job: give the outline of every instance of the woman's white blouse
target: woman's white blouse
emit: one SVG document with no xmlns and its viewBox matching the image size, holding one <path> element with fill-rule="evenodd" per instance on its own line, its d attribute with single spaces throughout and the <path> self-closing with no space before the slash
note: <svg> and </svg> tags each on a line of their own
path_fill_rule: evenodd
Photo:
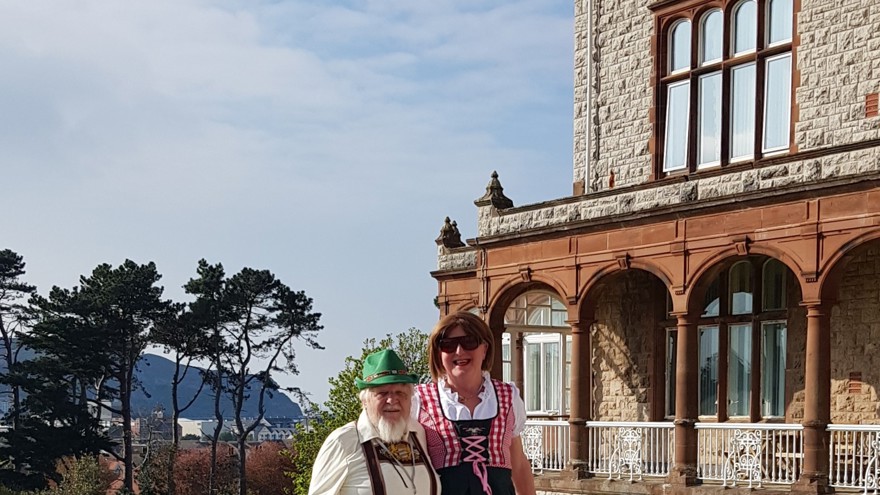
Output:
<svg viewBox="0 0 880 495">
<path fill-rule="evenodd" d="M 474 409 L 473 416 L 465 405 L 460 403 L 458 394 L 452 391 L 446 383 L 445 377 L 440 379 L 435 385 L 438 389 L 441 405 L 447 418 L 453 421 L 477 419 L 490 419 L 496 417 L 498 406 L 497 398 L 488 372 L 483 371 L 483 385 L 479 396 L 481 400 Z M 526 417 L 525 405 L 515 384 L 509 383 L 513 388 L 513 406 L 515 422 L 513 436 L 519 438 L 525 425 Z M 420 402 L 417 394 L 413 394 L 412 417 L 417 420 L 420 410 Z"/>
</svg>

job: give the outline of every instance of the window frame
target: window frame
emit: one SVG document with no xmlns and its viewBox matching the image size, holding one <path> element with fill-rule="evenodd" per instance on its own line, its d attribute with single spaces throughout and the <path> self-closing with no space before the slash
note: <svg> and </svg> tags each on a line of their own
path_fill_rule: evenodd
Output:
<svg viewBox="0 0 880 495">
<path fill-rule="evenodd" d="M 793 139 L 796 120 L 796 101 L 794 96 L 797 85 L 796 66 L 793 62 L 788 65 L 791 72 L 789 88 L 788 146 L 764 150 L 764 104 L 766 59 L 788 53 L 792 62 L 796 60 L 796 16 L 799 10 L 796 2 L 792 2 L 791 37 L 770 44 L 770 0 L 755 0 L 755 49 L 733 55 L 733 10 L 748 0 L 687 0 L 678 2 L 659 2 L 651 7 L 655 14 L 654 59 L 655 74 L 653 80 L 655 104 L 652 109 L 654 126 L 653 143 L 653 179 L 657 180 L 682 175 L 709 174 L 735 166 L 741 168 L 763 159 L 798 151 Z M 699 118 L 691 110 L 699 108 L 699 77 L 721 70 L 721 102 L 720 163 L 699 164 Z M 730 155 L 732 136 L 732 70 L 747 63 L 755 63 L 754 104 L 748 108 L 754 110 L 753 138 L 751 142 L 752 153 L 732 159 Z M 669 169 L 666 165 L 666 139 L 669 116 L 667 110 L 670 86 L 689 80 L 689 116 L 686 132 L 686 151 L 685 166 Z M 714 10 L 722 11 L 722 60 L 701 62 L 703 24 Z M 671 71 L 672 43 L 672 28 L 686 20 L 691 28 L 690 70 Z"/>
<path fill-rule="evenodd" d="M 715 398 L 715 414 L 703 409 L 702 382 L 698 383 L 698 416 L 701 421 L 717 422 L 734 421 L 783 421 L 788 408 L 786 399 L 793 392 L 785 388 L 786 369 L 777 370 L 782 373 L 783 416 L 764 415 L 764 384 L 767 379 L 764 375 L 764 328 L 772 324 L 781 324 L 787 340 L 790 302 L 791 269 L 783 262 L 767 256 L 752 255 L 733 260 L 717 273 L 707 287 L 718 287 L 714 296 L 704 297 L 704 305 L 711 305 L 718 308 L 717 314 L 707 314 L 704 307 L 700 309 L 701 314 L 694 322 L 699 332 L 698 347 L 701 353 L 698 357 L 699 367 L 704 363 L 702 335 L 705 330 L 714 329 L 718 347 L 712 350 L 716 355 L 714 364 L 717 375 Z M 750 326 L 750 383 L 747 409 L 748 415 L 732 415 L 729 379 L 732 328 Z M 669 362 L 671 336 L 677 332 L 674 319 L 667 308 L 666 319 L 660 322 L 658 328 L 663 336 L 663 369 L 665 394 L 657 400 L 663 400 L 662 415 L 668 419 L 673 418 L 675 410 L 674 398 L 668 391 L 674 388 L 676 362 Z M 734 315 L 731 307 L 732 299 L 730 277 L 732 269 L 744 261 L 750 264 L 752 312 Z M 773 261 L 782 269 L 781 283 L 782 307 L 766 309 L 763 303 L 766 286 L 766 268 Z M 702 380 L 701 368 L 697 368 L 698 380 Z"/>
</svg>

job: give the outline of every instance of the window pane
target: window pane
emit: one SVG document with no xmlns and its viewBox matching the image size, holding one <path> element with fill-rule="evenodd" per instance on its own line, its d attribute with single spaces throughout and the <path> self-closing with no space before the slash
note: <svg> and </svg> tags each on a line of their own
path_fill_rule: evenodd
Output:
<svg viewBox="0 0 880 495">
<path fill-rule="evenodd" d="M 541 400 L 542 390 L 540 352 L 540 344 L 532 344 L 526 343 L 526 362 L 525 364 L 527 368 L 525 388 L 526 388 L 525 394 L 527 409 L 530 411 L 537 411 L 541 409 Z"/>
<path fill-rule="evenodd" d="M 560 375 L 560 355 L 558 343 L 545 343 L 543 346 L 543 368 L 544 380 L 545 400 L 543 409 L 547 411 L 560 411 L 560 394 L 561 390 Z"/>
<path fill-rule="evenodd" d="M 701 43 L 700 47 L 701 55 L 700 62 L 703 63 L 720 60 L 722 56 L 722 49 L 723 17 L 721 11 L 715 10 L 704 16 L 701 28 Z"/>
<path fill-rule="evenodd" d="M 691 26 L 689 21 L 681 21 L 674 25 L 672 29 L 670 52 L 670 71 L 673 72 L 681 70 L 687 70 L 690 66 L 691 40 Z"/>
<path fill-rule="evenodd" d="M 505 314 L 505 324 L 525 325 L 526 322 L 525 317 L 526 312 L 525 309 L 510 307 Z"/>
<path fill-rule="evenodd" d="M 566 336 L 566 360 L 564 368 L 563 385 L 564 385 L 563 404 L 563 414 L 567 414 L 570 410 L 570 401 L 571 379 L 571 336 Z"/>
<path fill-rule="evenodd" d="M 764 127 L 764 150 L 787 148 L 789 144 L 790 107 L 791 97 L 790 92 L 791 78 L 790 53 L 780 57 L 767 60 L 765 90 Z"/>
<path fill-rule="evenodd" d="M 567 311 L 558 311 L 554 310 L 552 313 L 552 319 L 551 326 L 568 326 L 565 322 L 567 318 Z"/>
<path fill-rule="evenodd" d="M 699 415 L 715 415 L 717 411 L 718 357 L 718 327 L 704 327 L 700 329 L 700 352 L 699 356 L 700 368 L 699 411 Z"/>
<path fill-rule="evenodd" d="M 782 417 L 785 413 L 785 379 L 786 357 L 786 322 L 768 322 L 762 326 L 762 385 L 761 389 L 762 411 L 763 416 L 773 416 Z"/>
<path fill-rule="evenodd" d="M 550 326 L 550 309 L 547 305 L 542 307 L 530 307 L 527 324 L 531 326 Z"/>
<path fill-rule="evenodd" d="M 786 270 L 786 266 L 778 260 L 768 260 L 764 266 L 762 279 L 763 307 L 764 310 L 777 310 L 784 309 L 786 304 L 785 278 Z"/>
<path fill-rule="evenodd" d="M 503 343 L 502 346 L 502 361 L 507 362 L 511 361 L 510 360 L 510 344 L 508 343 Z"/>
<path fill-rule="evenodd" d="M 670 417 L 675 416 L 676 369 L 677 353 L 677 331 L 674 329 L 667 329 L 666 358 L 666 375 L 665 380 L 666 386 L 665 409 L 665 416 Z"/>
<path fill-rule="evenodd" d="M 770 19 L 769 24 L 769 35 L 768 40 L 770 44 L 787 41 L 792 38 L 792 0 L 771 0 L 769 10 Z"/>
<path fill-rule="evenodd" d="M 730 313 L 734 315 L 750 314 L 752 311 L 752 295 L 751 266 L 750 262 L 738 262 L 730 269 L 729 282 L 729 291 L 731 295 L 731 300 Z"/>
<path fill-rule="evenodd" d="M 730 325 L 729 330 L 728 384 L 728 416 L 749 416 L 749 392 L 751 388 L 752 331 L 750 323 L 746 325 Z"/>
<path fill-rule="evenodd" d="M 731 72 L 732 86 L 731 97 L 732 101 L 731 108 L 731 144 L 730 149 L 731 159 L 747 157 L 752 157 L 754 152 L 755 132 L 755 64 L 749 64 L 736 67 Z"/>
<path fill-rule="evenodd" d="M 738 5 L 735 10 L 734 19 L 734 53 L 737 54 L 754 50 L 756 43 L 756 3 L 752 0 L 747 0 Z"/>
<path fill-rule="evenodd" d="M 669 86 L 668 91 L 666 125 L 666 137 L 664 145 L 664 171 L 670 171 L 686 167 L 688 128 L 689 96 L 689 82 L 685 82 Z"/>
<path fill-rule="evenodd" d="M 512 381 L 511 364 L 510 362 L 503 362 L 502 365 L 502 377 L 503 381 L 508 382 Z"/>
<path fill-rule="evenodd" d="M 699 122 L 699 133 L 698 137 L 699 155 L 699 164 L 715 164 L 720 161 L 721 111 L 721 72 L 700 77 Z"/>
<path fill-rule="evenodd" d="M 704 300 L 704 310 L 701 316 L 706 317 L 719 316 L 720 307 L 719 286 L 719 279 L 715 279 L 708 288 Z"/>
</svg>

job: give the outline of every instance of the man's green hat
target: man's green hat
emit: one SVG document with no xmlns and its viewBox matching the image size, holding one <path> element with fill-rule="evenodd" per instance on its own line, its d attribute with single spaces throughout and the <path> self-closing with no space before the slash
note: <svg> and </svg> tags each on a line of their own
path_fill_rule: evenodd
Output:
<svg viewBox="0 0 880 495">
<path fill-rule="evenodd" d="M 363 365 L 362 379 L 355 378 L 356 385 L 359 390 L 370 387 L 375 387 L 388 384 L 401 383 L 409 383 L 413 384 L 418 383 L 418 376 L 413 374 L 409 374 L 407 367 L 396 353 L 390 349 L 386 349 L 372 353 L 365 358 Z"/>
</svg>

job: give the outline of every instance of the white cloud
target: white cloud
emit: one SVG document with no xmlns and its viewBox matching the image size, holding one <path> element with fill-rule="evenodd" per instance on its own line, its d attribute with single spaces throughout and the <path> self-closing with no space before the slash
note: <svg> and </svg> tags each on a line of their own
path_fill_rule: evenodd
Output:
<svg viewBox="0 0 880 495">
<path fill-rule="evenodd" d="M 453 0 L 434 2 L 415 0 L 288 1 L 276 2 L 184 0 L 114 1 L 0 0 L 0 167 L 4 174 L 5 245 L 26 256 L 30 279 L 44 291 L 52 284 L 69 286 L 100 262 L 156 260 L 170 295 L 177 297 L 200 257 L 223 262 L 231 272 L 245 265 L 270 269 L 292 286 L 308 290 L 325 316 L 328 352 L 301 352 L 302 365 L 335 362 L 356 351 L 362 339 L 415 326 L 428 330 L 437 316 L 431 303 L 436 286 L 427 273 L 434 268 L 434 239 L 445 215 L 456 218 L 466 238 L 474 236 L 475 209 L 471 201 L 481 194 L 492 170 L 497 169 L 509 195 L 519 204 L 567 195 L 571 175 L 572 9 L 569 0 Z M 327 387 L 323 376 L 311 374 L 293 380 L 322 397 Z"/>
</svg>

